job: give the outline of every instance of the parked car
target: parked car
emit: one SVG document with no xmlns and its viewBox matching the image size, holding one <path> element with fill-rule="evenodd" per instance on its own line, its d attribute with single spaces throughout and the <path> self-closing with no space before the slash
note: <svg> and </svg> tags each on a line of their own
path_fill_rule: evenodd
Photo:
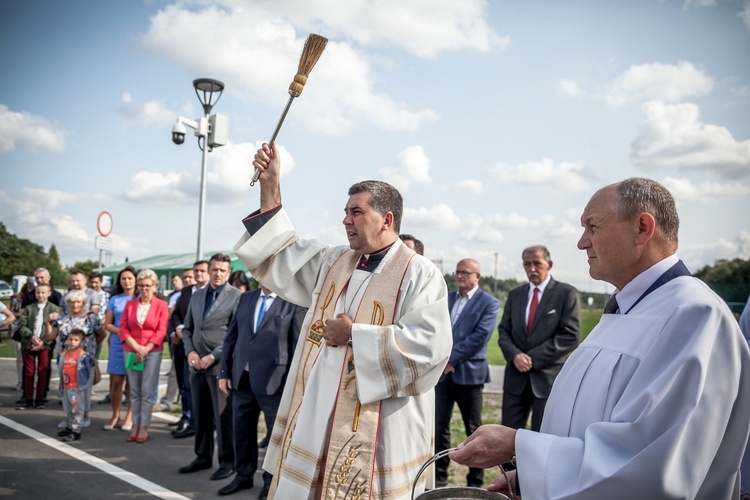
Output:
<svg viewBox="0 0 750 500">
<path fill-rule="evenodd" d="M 0 299 L 10 299 L 13 295 L 13 290 L 11 286 L 6 282 L 2 280 L 0 280 Z"/>
</svg>

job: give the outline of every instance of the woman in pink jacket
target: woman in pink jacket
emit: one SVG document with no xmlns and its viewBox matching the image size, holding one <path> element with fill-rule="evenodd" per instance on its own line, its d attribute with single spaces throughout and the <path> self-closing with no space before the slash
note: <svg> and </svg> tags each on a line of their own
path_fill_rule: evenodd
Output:
<svg viewBox="0 0 750 500">
<path fill-rule="evenodd" d="M 137 277 L 138 296 L 132 300 L 127 302 L 120 321 L 119 333 L 126 359 L 126 366 L 130 387 L 129 403 L 133 413 L 133 428 L 126 441 L 144 443 L 147 439 L 152 409 L 155 403 L 164 340 L 166 333 L 168 317 L 168 304 L 154 295 L 158 278 L 154 271 L 147 269 L 140 272 Z"/>
</svg>

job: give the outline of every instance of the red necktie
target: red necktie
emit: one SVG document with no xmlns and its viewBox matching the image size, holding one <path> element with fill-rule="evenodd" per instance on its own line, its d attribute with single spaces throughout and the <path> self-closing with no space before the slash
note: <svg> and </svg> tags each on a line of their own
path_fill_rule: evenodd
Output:
<svg viewBox="0 0 750 500">
<path fill-rule="evenodd" d="M 539 290 L 536 286 L 534 289 L 532 300 L 529 308 L 529 312 L 527 326 L 527 332 L 530 333 L 533 322 L 538 305 L 539 299 L 538 300 Z"/>
</svg>

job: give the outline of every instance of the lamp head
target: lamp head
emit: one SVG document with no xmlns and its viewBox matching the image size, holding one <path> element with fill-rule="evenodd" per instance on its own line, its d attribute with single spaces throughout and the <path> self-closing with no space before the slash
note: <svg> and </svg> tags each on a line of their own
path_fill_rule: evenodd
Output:
<svg viewBox="0 0 750 500">
<path fill-rule="evenodd" d="M 209 115 L 212 108 L 220 98 L 225 86 L 223 82 L 213 79 L 205 78 L 194 79 L 193 84 L 197 96 L 203 107 L 205 115 Z"/>
</svg>

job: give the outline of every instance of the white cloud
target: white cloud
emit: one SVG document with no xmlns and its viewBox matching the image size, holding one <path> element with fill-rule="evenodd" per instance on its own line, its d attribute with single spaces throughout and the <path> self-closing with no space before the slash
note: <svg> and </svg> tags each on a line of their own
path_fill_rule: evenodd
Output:
<svg viewBox="0 0 750 500">
<path fill-rule="evenodd" d="M 685 0 L 683 4 L 683 8 L 686 9 L 690 7 L 694 7 L 698 8 L 705 7 L 711 7 L 717 5 L 717 0 Z"/>
<path fill-rule="evenodd" d="M 358 44 L 368 46 L 398 45 L 420 57 L 432 58 L 444 51 L 471 49 L 483 52 L 506 48 L 510 42 L 509 36 L 499 36 L 485 20 L 487 2 L 483 0 L 465 0 L 458 2 L 451 0 L 411 0 L 407 2 L 396 0 L 380 0 L 353 2 L 339 2 L 327 0 L 310 0 L 302 3 L 297 0 L 265 0 L 262 4 L 269 10 L 300 25 L 313 29 L 317 26 L 322 28 L 321 32 L 331 32 L 339 37 L 352 39 Z"/>
<path fill-rule="evenodd" d="M 680 256 L 686 263 L 689 269 L 694 272 L 706 265 L 713 265 L 717 260 L 724 259 L 732 259 L 739 258 L 746 259 L 750 258 L 750 231 L 739 231 L 736 236 L 731 239 L 723 238 L 696 245 L 680 246 L 678 251 Z"/>
<path fill-rule="evenodd" d="M 487 221 L 492 217 L 470 213 L 462 217 L 462 226 L 468 229 L 462 233 L 462 240 L 472 242 L 497 244 L 503 242 L 503 233 Z"/>
<path fill-rule="evenodd" d="M 122 104 L 117 111 L 121 115 L 127 120 L 136 122 L 140 124 L 151 125 L 149 124 L 161 125 L 170 124 L 175 122 L 178 113 L 165 107 L 162 101 L 151 101 L 143 103 L 135 102 L 129 92 L 124 92 L 122 96 Z"/>
<path fill-rule="evenodd" d="M 577 163 L 569 162 L 562 162 L 556 165 L 550 158 L 545 158 L 537 162 L 531 161 L 513 166 L 502 163 L 490 167 L 490 171 L 495 173 L 497 180 L 502 183 L 509 183 L 548 188 L 554 191 L 584 191 L 589 189 L 591 183 L 583 174 L 583 166 Z"/>
<path fill-rule="evenodd" d="M 608 89 L 605 98 L 606 102 L 612 106 L 620 106 L 634 100 L 657 100 L 675 102 L 690 96 L 703 96 L 712 90 L 714 83 L 713 78 L 696 68 L 691 63 L 682 61 L 676 65 L 668 65 L 656 62 L 642 65 L 633 65 L 620 76 L 614 80 Z"/>
<path fill-rule="evenodd" d="M 429 208 L 422 207 L 418 208 L 413 208 L 405 207 L 404 212 L 403 220 L 408 222 L 409 226 L 423 227 L 424 228 L 446 230 L 458 230 L 461 226 L 461 219 L 450 207 L 444 204 L 439 204 Z"/>
<path fill-rule="evenodd" d="M 304 41 L 304 34 L 297 31 L 300 26 L 332 37 L 306 85 L 303 97 L 314 92 L 314 99 L 296 99 L 291 119 L 304 121 L 310 129 L 330 135 L 341 135 L 356 126 L 372 125 L 388 130 L 414 130 L 439 118 L 433 109 L 410 110 L 408 105 L 375 88 L 378 77 L 373 68 L 372 55 L 357 47 L 357 43 L 397 43 L 434 54 L 442 50 L 468 48 L 478 50 L 488 50 L 501 42 L 483 22 L 484 2 L 455 4 L 445 1 L 445 7 L 435 8 L 432 2 L 399 2 L 383 1 L 366 4 L 347 4 L 347 8 L 324 1 L 247 3 L 235 1 L 205 2 L 198 9 L 194 4 L 183 3 L 167 6 L 152 17 L 150 29 L 143 37 L 143 44 L 158 55 L 174 61 L 195 73 L 216 75 L 219 79 L 234 82 L 226 91 L 239 97 L 282 109 L 287 97 L 285 92 L 295 73 Z M 409 21 L 407 30 L 399 37 L 397 29 L 383 31 L 383 25 Z M 368 35 L 368 24 L 380 36 Z M 404 16 L 394 17 L 396 10 Z M 320 19 L 326 19 L 327 25 L 322 25 Z M 436 30 L 443 36 L 434 36 Z"/>
<path fill-rule="evenodd" d="M 75 261 L 93 258 L 97 254 L 94 248 L 95 230 L 95 218 L 85 225 L 77 218 L 69 214 L 88 204 L 100 205 L 100 201 L 108 199 L 104 195 L 72 193 L 63 191 L 32 188 L 23 188 L 17 198 L 11 193 L 0 191 L 0 204 L 3 214 L 3 221 L 11 232 L 15 232 L 48 249 L 51 244 L 55 244 L 64 263 L 71 264 Z M 137 239 L 113 235 L 112 237 L 118 251 L 129 252 L 145 248 L 145 240 L 136 245 Z M 97 213 L 86 207 L 86 213 Z M 39 204 L 40 199 L 45 201 Z"/>
<path fill-rule="evenodd" d="M 690 170 L 703 170 L 721 175 L 727 178 L 741 178 L 750 175 L 750 140 L 738 142 L 726 128 L 700 122 L 699 107 L 691 103 L 670 105 L 655 101 L 651 101 L 642 106 L 644 118 L 639 127 L 638 135 L 631 147 L 631 156 L 637 165 L 652 168 L 672 168 Z"/>
<path fill-rule="evenodd" d="M 739 184 L 725 184 L 713 182 L 704 182 L 698 185 L 692 183 L 689 179 L 669 177 L 663 180 L 663 184 L 672 194 L 678 204 L 699 204 L 703 205 L 714 204 L 730 199 L 750 195 L 750 187 Z"/>
<path fill-rule="evenodd" d="M 412 183 L 427 184 L 431 183 L 431 179 L 429 174 L 430 164 L 430 160 L 421 146 L 410 146 L 398 153 L 395 165 L 380 169 L 380 174 L 385 181 L 391 184 L 402 192 L 407 192 L 410 190 Z"/>
<path fill-rule="evenodd" d="M 488 223 L 494 227 L 506 229 L 525 229 L 539 223 L 536 223 L 529 218 L 514 211 L 509 214 L 488 214 L 486 217 Z"/>
<path fill-rule="evenodd" d="M 563 79 L 557 82 L 556 87 L 558 94 L 564 97 L 577 97 L 583 94 L 583 91 L 578 84 L 578 83 L 572 80 Z"/>
<path fill-rule="evenodd" d="M 49 122 L 46 118 L 23 111 L 19 112 L 12 111 L 6 106 L 0 103 L 0 155 L 10 153 L 18 147 L 24 147 L 32 151 L 44 150 L 59 153 L 65 150 L 65 141 L 66 131 Z"/>
<path fill-rule="evenodd" d="M 549 239 L 560 242 L 574 242 L 578 240 L 582 234 L 582 230 L 580 226 L 575 226 L 565 221 L 560 221 L 547 229 L 545 234 Z"/>
<path fill-rule="evenodd" d="M 252 158 L 262 142 L 254 143 L 228 144 L 209 153 L 206 176 L 206 200 L 211 203 L 226 205 L 239 205 L 245 202 L 250 189 L 250 182 L 253 175 Z M 139 171 L 132 177 L 129 185 L 125 188 L 124 197 L 129 200 L 163 206 L 189 204 L 197 202 L 200 189 L 200 174 L 199 167 L 188 172 L 159 172 Z M 295 160 L 285 147 L 279 145 L 282 164 L 281 178 L 286 177 L 295 167 Z"/>
<path fill-rule="evenodd" d="M 742 20 L 748 29 L 750 29 L 750 3 L 746 0 L 743 8 L 741 11 L 738 15 Z"/>
<path fill-rule="evenodd" d="M 453 184 L 449 185 L 444 188 L 444 190 L 454 191 L 464 191 L 472 193 L 479 194 L 483 193 L 483 185 L 480 181 L 472 179 L 464 179 Z"/>
</svg>

